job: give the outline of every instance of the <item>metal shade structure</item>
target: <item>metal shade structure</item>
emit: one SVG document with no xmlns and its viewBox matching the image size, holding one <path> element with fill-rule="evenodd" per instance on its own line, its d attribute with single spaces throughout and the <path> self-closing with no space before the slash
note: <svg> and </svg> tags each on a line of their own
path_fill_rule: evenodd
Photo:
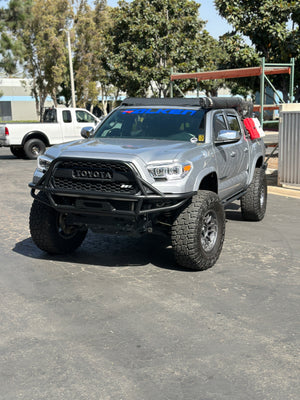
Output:
<svg viewBox="0 0 300 400">
<path fill-rule="evenodd" d="M 196 79 L 199 81 L 209 80 L 216 79 L 223 79 L 236 78 L 256 76 L 260 76 L 264 72 L 265 75 L 280 74 L 286 73 L 290 74 L 292 68 L 288 67 L 266 67 L 265 69 L 261 66 L 259 67 L 255 67 L 235 69 L 221 70 L 213 71 L 209 71 L 190 73 L 179 73 L 171 75 L 171 81 L 182 79 Z"/>
<path fill-rule="evenodd" d="M 289 91 L 291 103 L 293 99 L 295 61 L 293 57 L 290 63 L 279 64 L 277 63 L 266 63 L 264 58 L 262 58 L 261 66 L 257 67 L 210 71 L 187 73 L 171 73 L 171 97 L 173 97 L 173 81 L 185 79 L 197 79 L 198 82 L 201 81 L 217 79 L 227 79 L 247 77 L 260 76 L 260 105 L 254 105 L 254 111 L 260 111 L 261 115 L 261 124 L 264 124 L 263 115 L 264 109 L 269 110 L 279 109 L 279 105 L 264 105 L 265 79 L 269 85 L 283 103 L 281 96 L 274 87 L 266 75 L 289 74 L 290 76 L 290 87 Z"/>
</svg>

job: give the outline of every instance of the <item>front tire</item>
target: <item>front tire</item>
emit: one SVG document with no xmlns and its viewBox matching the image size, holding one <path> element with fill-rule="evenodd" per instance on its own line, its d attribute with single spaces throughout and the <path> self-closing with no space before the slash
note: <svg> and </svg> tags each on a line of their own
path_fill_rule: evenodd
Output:
<svg viewBox="0 0 300 400">
<path fill-rule="evenodd" d="M 51 207 L 36 199 L 33 202 L 30 213 L 30 219 L 29 223 L 31 236 L 35 244 L 42 250 L 50 254 L 66 254 L 74 251 L 80 246 L 85 238 L 87 231 L 86 229 L 81 230 L 77 227 L 65 225 L 65 218 L 66 214 L 60 213 Z M 38 194 L 40 200 L 47 201 L 46 196 L 41 193 Z"/>
<path fill-rule="evenodd" d="M 206 191 L 199 191 L 197 195 L 193 197 L 191 202 L 179 215 L 176 219 L 172 227 L 172 244 L 177 262 L 183 267 L 194 270 L 204 270 L 213 266 L 218 259 L 222 248 L 225 235 L 225 216 L 224 209 L 218 197 L 214 192 Z"/>
<path fill-rule="evenodd" d="M 255 168 L 254 175 L 251 183 L 247 190 L 246 194 L 241 198 L 241 209 L 242 215 L 245 220 L 252 221 L 259 221 L 263 219 L 266 211 L 267 199 L 267 184 L 265 170 L 262 168 Z"/>
<path fill-rule="evenodd" d="M 38 139 L 30 139 L 24 143 L 24 151 L 27 158 L 32 159 L 37 159 L 38 156 L 44 153 L 46 149 L 46 145 L 45 144 L 42 140 Z"/>
</svg>

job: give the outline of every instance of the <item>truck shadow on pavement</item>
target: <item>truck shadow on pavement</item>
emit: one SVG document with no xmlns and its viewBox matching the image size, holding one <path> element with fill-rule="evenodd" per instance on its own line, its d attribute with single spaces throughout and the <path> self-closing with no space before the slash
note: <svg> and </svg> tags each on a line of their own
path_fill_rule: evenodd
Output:
<svg viewBox="0 0 300 400">
<path fill-rule="evenodd" d="M 7 154 L 3 155 L 0 155 L 0 160 L 11 160 L 16 161 L 17 159 L 15 156 Z"/>
<path fill-rule="evenodd" d="M 225 212 L 226 220 L 237 221 L 243 221 L 239 202 L 229 203 L 225 208 Z"/>
<path fill-rule="evenodd" d="M 89 232 L 84 242 L 75 252 L 65 255 L 50 255 L 37 248 L 30 237 L 17 243 L 13 249 L 13 251 L 26 257 L 38 260 L 42 260 L 61 263 L 89 265 L 103 267 L 142 267 L 151 264 L 159 268 L 180 271 L 187 271 L 176 263 L 171 247 L 166 239 L 162 237 L 151 235 L 139 238 L 135 238 L 119 236 L 113 236 Z"/>
<path fill-rule="evenodd" d="M 102 267 L 142 267 L 151 264 L 159 268 L 180 271 L 189 271 L 181 267 L 176 263 L 170 243 L 170 240 L 162 236 L 154 235 L 146 235 L 142 237 L 132 237 L 98 234 L 89 231 L 83 243 L 75 252 L 64 255 L 50 255 L 38 248 L 34 243 L 30 237 L 21 241 L 16 243 L 13 251 L 23 256 L 42 261 L 42 260 L 61 263 L 59 262 L 78 265 L 90 265 Z M 226 220 L 235 221 L 241 221 L 242 219 L 239 204 L 233 203 L 226 207 Z M 190 272 L 198 272 L 191 270 Z"/>
</svg>

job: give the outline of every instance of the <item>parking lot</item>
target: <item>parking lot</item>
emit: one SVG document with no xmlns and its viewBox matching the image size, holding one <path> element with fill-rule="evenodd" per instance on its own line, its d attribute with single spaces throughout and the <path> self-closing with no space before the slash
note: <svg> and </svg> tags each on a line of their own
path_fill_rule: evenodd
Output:
<svg viewBox="0 0 300 400">
<path fill-rule="evenodd" d="M 89 234 L 81 247 L 70 256 L 49 256 L 38 249 L 31 240 L 28 225 L 28 217 L 32 200 L 28 186 L 37 161 L 15 159 L 8 149 L 0 148 L 1 213 L 0 248 L 0 400 L 78 399 L 99 400 L 242 400 L 297 400 L 300 392 L 299 375 L 299 335 L 300 199 L 287 197 L 283 191 L 278 194 L 269 194 L 266 218 L 260 222 L 245 222 L 241 218 L 237 202 L 227 209 L 226 237 L 220 259 L 214 267 L 204 272 L 187 271 L 176 266 L 170 247 L 159 238 L 145 237 L 141 239 Z"/>
</svg>

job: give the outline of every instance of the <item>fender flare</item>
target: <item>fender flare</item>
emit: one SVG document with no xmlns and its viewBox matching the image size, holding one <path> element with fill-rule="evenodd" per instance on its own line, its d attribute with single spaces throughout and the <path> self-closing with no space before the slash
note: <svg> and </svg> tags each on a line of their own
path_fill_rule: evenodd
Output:
<svg viewBox="0 0 300 400">
<path fill-rule="evenodd" d="M 198 191 L 201 183 L 204 178 L 213 173 L 217 175 L 218 175 L 216 170 L 214 167 L 210 167 L 206 169 L 201 171 L 198 175 L 194 183 L 193 189 L 194 191 Z"/>
<path fill-rule="evenodd" d="M 264 154 L 262 153 L 258 154 L 257 154 L 255 158 L 253 160 L 252 164 L 250 165 L 248 181 L 247 184 L 249 185 L 252 181 L 254 175 L 255 169 L 255 167 L 256 169 L 258 164 L 261 169 L 264 165 Z M 258 163 L 258 160 L 260 160 L 262 161 Z"/>
<path fill-rule="evenodd" d="M 22 146 L 24 146 L 24 145 L 28 140 L 33 139 L 39 139 L 43 141 L 47 147 L 51 145 L 50 144 L 49 140 L 47 136 L 44 132 L 38 131 L 29 131 L 31 132 L 26 133 L 22 140 Z"/>
</svg>

